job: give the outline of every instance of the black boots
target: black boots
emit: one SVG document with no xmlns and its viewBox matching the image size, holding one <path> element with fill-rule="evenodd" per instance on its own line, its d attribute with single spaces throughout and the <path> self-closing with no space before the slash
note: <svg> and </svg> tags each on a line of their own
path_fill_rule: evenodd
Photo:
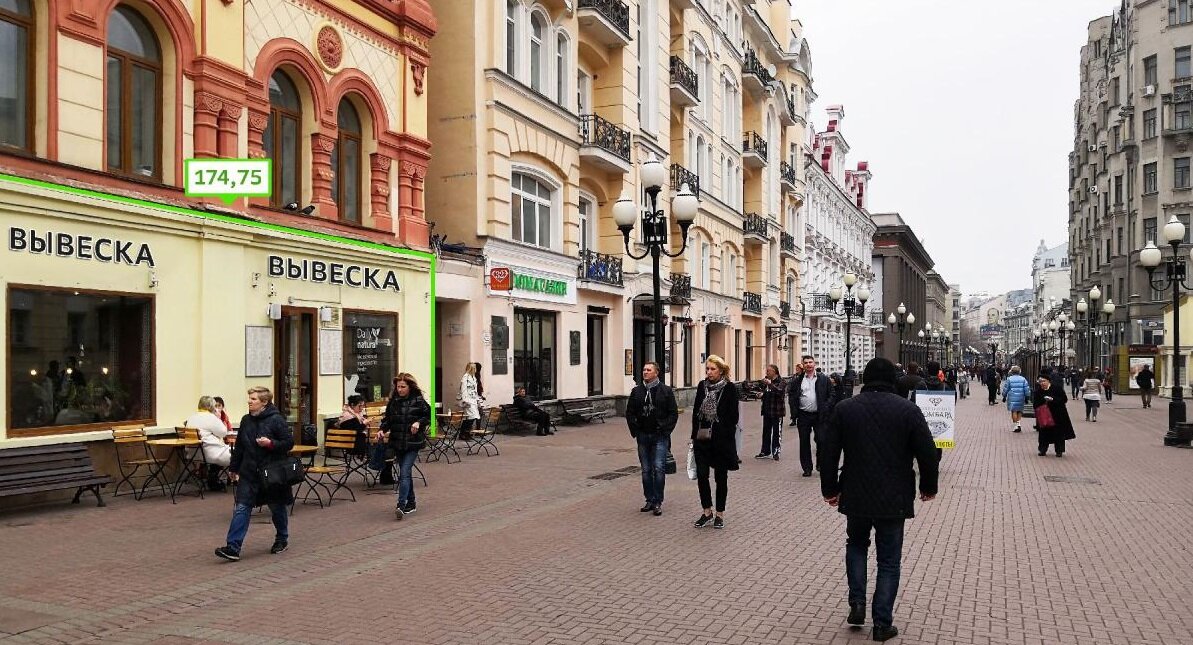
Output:
<svg viewBox="0 0 1193 645">
<path fill-rule="evenodd" d="M 875 641 L 882 642 L 895 637 L 899 634 L 897 627 L 892 625 L 888 626 L 884 626 L 874 625 L 872 632 L 872 639 Z"/>
<path fill-rule="evenodd" d="M 847 619 L 847 623 L 851 625 L 863 625 L 865 621 L 865 611 L 866 607 L 865 603 L 850 603 L 850 610 Z"/>
</svg>

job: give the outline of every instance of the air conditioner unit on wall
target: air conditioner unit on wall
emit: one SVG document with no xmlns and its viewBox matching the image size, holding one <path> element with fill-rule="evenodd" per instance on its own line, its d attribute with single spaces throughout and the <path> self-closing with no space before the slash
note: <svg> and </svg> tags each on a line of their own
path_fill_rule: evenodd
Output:
<svg viewBox="0 0 1193 645">
<path fill-rule="evenodd" d="M 1096 144 L 1092 144 L 1088 146 L 1088 151 L 1091 152 L 1096 152 L 1098 148 Z"/>
<path fill-rule="evenodd" d="M 1156 85 L 1148 85 L 1142 88 L 1142 95 L 1146 97 L 1153 96 L 1156 91 Z"/>
</svg>

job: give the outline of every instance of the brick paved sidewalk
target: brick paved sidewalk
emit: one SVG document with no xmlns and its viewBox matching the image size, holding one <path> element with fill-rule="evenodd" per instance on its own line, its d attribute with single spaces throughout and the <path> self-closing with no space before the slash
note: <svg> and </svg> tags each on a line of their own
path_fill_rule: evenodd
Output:
<svg viewBox="0 0 1193 645">
<path fill-rule="evenodd" d="M 209 643 L 842 643 L 867 641 L 868 632 L 847 629 L 843 563 L 844 519 L 820 500 L 818 480 L 800 478 L 796 433 L 787 431 L 783 462 L 756 461 L 760 422 L 757 404 L 747 404 L 743 470 L 731 474 L 726 531 L 690 527 L 699 511 L 694 482 L 681 475 L 669 477 L 665 515 L 640 514 L 641 490 L 637 474 L 607 480 L 590 477 L 637 464 L 633 444 L 621 422 L 563 429 L 554 437 L 500 437 L 501 456 L 423 465 L 431 486 L 418 489 L 419 512 L 395 523 L 390 494 L 357 494 L 358 502 L 298 508 L 291 525 L 291 550 L 276 557 L 267 553 L 272 536 L 266 515 L 255 517 L 241 563 L 221 563 L 212 554 L 228 526 L 231 495 L 209 494 L 205 500 L 114 499 L 107 508 L 56 506 L 0 515 L 0 553 L 5 554 L 0 589 L 0 639 L 14 642 Z M 1193 532 L 1193 452 L 1161 446 L 1166 406 L 1143 410 L 1134 398 L 1121 397 L 1104 407 L 1098 424 L 1082 423 L 1080 402 L 1070 403 L 1078 434 L 1064 459 L 1037 457 L 1033 430 L 1012 434 L 1005 410 L 976 397 L 961 402 L 958 448 L 945 454 L 939 498 L 920 507 L 908 529 L 896 621 L 903 633 L 894 644 L 1193 643 L 1187 609 L 1193 590 L 1193 558 L 1186 543 Z M 687 441 L 676 441 L 675 452 L 682 463 Z M 1049 483 L 1048 475 L 1084 479 Z"/>
</svg>

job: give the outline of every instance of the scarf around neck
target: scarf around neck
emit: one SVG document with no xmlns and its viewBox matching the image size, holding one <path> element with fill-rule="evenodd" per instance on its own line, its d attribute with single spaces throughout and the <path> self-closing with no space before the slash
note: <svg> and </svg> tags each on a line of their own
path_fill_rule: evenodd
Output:
<svg viewBox="0 0 1193 645">
<path fill-rule="evenodd" d="M 706 389 L 705 396 L 700 408 L 700 414 L 703 419 L 711 423 L 716 421 L 719 401 L 727 382 L 726 378 L 722 377 L 719 381 L 713 382 L 706 379 L 705 384 Z"/>
</svg>

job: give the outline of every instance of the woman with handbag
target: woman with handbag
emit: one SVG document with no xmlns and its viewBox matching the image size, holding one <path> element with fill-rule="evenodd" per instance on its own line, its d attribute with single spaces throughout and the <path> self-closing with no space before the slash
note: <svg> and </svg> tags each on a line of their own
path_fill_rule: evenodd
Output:
<svg viewBox="0 0 1193 645">
<path fill-rule="evenodd" d="M 739 417 L 739 403 L 737 387 L 729 380 L 729 365 L 718 355 L 710 355 L 705 364 L 706 378 L 699 383 L 693 405 L 692 438 L 698 486 L 703 513 L 693 524 L 698 528 L 712 524 L 713 528 L 720 529 L 724 527 L 724 513 L 727 496 L 727 471 L 740 469 L 735 439 Z M 711 468 L 716 485 L 716 497 L 715 516 L 709 478 Z"/>
<path fill-rule="evenodd" d="M 430 423 L 430 408 L 413 376 L 408 373 L 401 373 L 396 377 L 394 393 L 388 403 L 378 436 L 379 442 L 388 444 L 394 453 L 394 466 L 399 469 L 395 514 L 397 521 L 417 510 L 412 477 L 413 466 L 419 452 L 426 442 L 426 429 Z"/>
<path fill-rule="evenodd" d="M 1066 447 L 1065 441 L 1076 437 L 1066 406 L 1067 398 L 1063 382 L 1054 383 L 1049 375 L 1041 375 L 1038 379 L 1038 386 L 1033 395 L 1033 402 L 1035 409 L 1037 429 L 1039 430 L 1039 456 L 1045 456 L 1050 445 L 1054 445 L 1056 457 L 1063 457 Z"/>
</svg>

